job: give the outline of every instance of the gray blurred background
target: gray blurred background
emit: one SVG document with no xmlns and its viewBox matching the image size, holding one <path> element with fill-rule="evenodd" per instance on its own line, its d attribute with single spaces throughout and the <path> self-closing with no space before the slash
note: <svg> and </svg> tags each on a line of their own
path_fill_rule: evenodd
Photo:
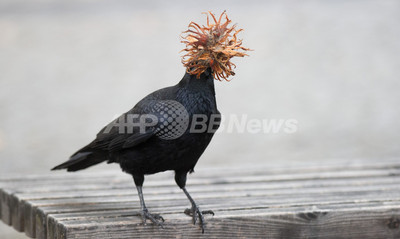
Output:
<svg viewBox="0 0 400 239">
<path fill-rule="evenodd" d="M 117 115 L 126 111 L 147 94 L 157 89 L 178 83 L 184 73 L 179 51 L 184 47 L 179 36 L 191 20 L 205 24 L 205 16 L 200 13 L 209 10 L 219 14 L 226 8 L 229 17 L 245 31 L 240 34 L 245 46 L 254 49 L 248 57 L 233 60 L 237 65 L 236 75 L 231 82 L 216 82 L 217 99 L 220 111 L 226 115 L 245 114 L 254 119 L 297 119 L 298 131 L 292 134 L 281 132 L 275 134 L 226 132 L 218 133 L 197 166 L 206 167 L 247 163 L 277 164 L 281 163 L 324 162 L 353 159 L 370 160 L 399 157 L 400 82 L 400 1 L 240 1 L 200 1 L 190 2 L 156 1 L 138 2 L 126 0 L 107 1 L 79 0 L 40 0 L 34 1 L 12 0 L 0 0 L 0 176 L 48 173 L 50 168 L 64 161 L 75 151 L 92 140 L 97 132 Z M 0 238 L 18 238 L 12 229 L 0 223 Z M 89 170 L 103 170 L 119 166 L 97 167 Z"/>
</svg>

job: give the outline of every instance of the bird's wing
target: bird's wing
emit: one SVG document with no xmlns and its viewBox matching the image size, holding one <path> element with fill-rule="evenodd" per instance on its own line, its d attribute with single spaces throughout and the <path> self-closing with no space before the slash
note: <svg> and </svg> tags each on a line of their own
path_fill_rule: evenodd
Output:
<svg viewBox="0 0 400 239">
<path fill-rule="evenodd" d="M 155 133 L 153 129 L 149 130 L 144 133 L 140 134 L 135 134 L 126 139 L 126 140 L 122 146 L 122 148 L 129 148 L 137 145 L 141 143 L 146 141 L 151 138 L 154 134 Z"/>
<path fill-rule="evenodd" d="M 143 133 L 137 132 L 130 134 L 121 134 L 111 140 L 107 146 L 108 151 L 113 151 L 117 149 L 124 149 L 136 146 L 146 141 L 151 138 L 154 134 L 155 133 L 154 129 L 149 129 Z"/>
<path fill-rule="evenodd" d="M 138 145 L 146 141 L 156 134 L 156 127 L 147 126 L 143 126 L 143 122 L 140 122 L 140 117 L 147 114 L 151 114 L 154 110 L 152 108 L 154 105 L 153 100 L 142 100 L 131 110 L 123 114 L 118 118 L 103 128 L 97 135 L 96 139 L 91 143 L 91 147 L 104 150 L 113 151 L 133 147 Z M 129 121 L 131 124 L 133 119 L 133 124 L 129 125 Z"/>
</svg>

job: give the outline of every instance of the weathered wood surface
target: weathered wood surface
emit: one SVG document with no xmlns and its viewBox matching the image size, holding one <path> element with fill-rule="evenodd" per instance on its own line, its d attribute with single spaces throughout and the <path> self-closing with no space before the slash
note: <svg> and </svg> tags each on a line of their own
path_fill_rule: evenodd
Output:
<svg viewBox="0 0 400 239">
<path fill-rule="evenodd" d="M 193 226 L 190 218 L 183 213 L 190 203 L 174 182 L 172 173 L 153 175 L 146 178 L 144 189 L 146 203 L 151 213 L 159 213 L 166 219 L 164 230 L 152 225 L 142 225 L 140 217 L 135 215 L 140 207 L 132 179 L 128 176 L 118 171 L 100 173 L 92 172 L 66 173 L 62 172 L 45 175 L 10 178 L 0 178 L 0 213 L 2 221 L 20 231 L 24 231 L 29 237 L 46 238 L 230 238 L 400 238 L 400 160 L 369 163 L 344 163 L 324 166 L 318 165 L 274 168 L 266 167 L 219 168 L 199 170 L 194 176 L 189 176 L 187 188 L 203 210 L 214 210 L 215 216 L 206 216 L 206 232 L 202 235 L 198 225 Z"/>
</svg>

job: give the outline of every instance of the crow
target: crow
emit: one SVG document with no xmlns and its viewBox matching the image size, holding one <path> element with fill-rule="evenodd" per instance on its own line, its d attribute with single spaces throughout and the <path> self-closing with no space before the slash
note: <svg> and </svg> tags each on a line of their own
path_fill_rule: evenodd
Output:
<svg viewBox="0 0 400 239">
<path fill-rule="evenodd" d="M 237 39 L 237 35 L 242 29 L 236 30 L 235 25 L 228 27 L 231 22 L 224 10 L 218 20 L 212 12 L 207 13 L 207 25 L 200 26 L 196 23 L 191 22 L 187 31 L 183 32 L 187 36 L 182 36 L 186 54 L 182 58 L 182 63 L 186 67 L 186 71 L 181 81 L 176 85 L 158 90 L 148 95 L 140 101 L 130 110 L 103 128 L 92 142 L 72 155 L 69 160 L 53 168 L 52 170 L 66 169 L 68 171 L 78 171 L 103 162 L 119 164 L 122 170 L 132 176 L 139 195 L 141 210 L 140 215 L 145 225 L 147 219 L 159 226 L 163 226 L 164 220 L 162 216 L 149 213 L 144 200 L 142 188 L 145 175 L 171 170 L 175 171 L 175 182 L 184 192 L 191 204 L 191 209 L 186 209 L 185 213 L 191 216 L 194 224 L 198 220 L 203 234 L 205 225 L 203 214 L 214 214 L 211 210 L 201 211 L 186 189 L 187 174 L 193 172 L 198 160 L 209 144 L 220 123 L 220 113 L 217 108 L 214 84 L 214 79 L 220 80 L 228 80 L 228 77 L 234 75 L 232 68 L 236 66 L 229 60 L 235 56 L 243 57 L 248 49 L 241 46 L 242 40 Z M 214 21 L 210 22 L 209 15 Z"/>
</svg>

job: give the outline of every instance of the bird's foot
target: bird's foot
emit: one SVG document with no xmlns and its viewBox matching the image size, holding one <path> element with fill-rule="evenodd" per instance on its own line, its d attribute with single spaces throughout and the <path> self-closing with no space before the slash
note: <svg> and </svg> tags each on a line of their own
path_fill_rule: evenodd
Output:
<svg viewBox="0 0 400 239">
<path fill-rule="evenodd" d="M 147 209 L 142 210 L 140 214 L 139 214 L 142 218 L 143 224 L 146 225 L 146 222 L 148 218 L 153 223 L 158 226 L 162 228 L 163 228 L 163 224 L 164 220 L 163 217 L 158 214 L 150 214 Z"/>
<path fill-rule="evenodd" d="M 197 218 L 199 219 L 199 223 L 202 230 L 202 233 L 204 233 L 204 226 L 205 222 L 203 214 L 210 214 L 214 216 L 214 212 L 211 210 L 201 211 L 197 205 L 195 204 L 193 204 L 191 209 L 187 208 L 184 212 L 186 215 L 191 216 L 193 220 L 193 224 L 196 224 L 197 220 Z"/>
</svg>

